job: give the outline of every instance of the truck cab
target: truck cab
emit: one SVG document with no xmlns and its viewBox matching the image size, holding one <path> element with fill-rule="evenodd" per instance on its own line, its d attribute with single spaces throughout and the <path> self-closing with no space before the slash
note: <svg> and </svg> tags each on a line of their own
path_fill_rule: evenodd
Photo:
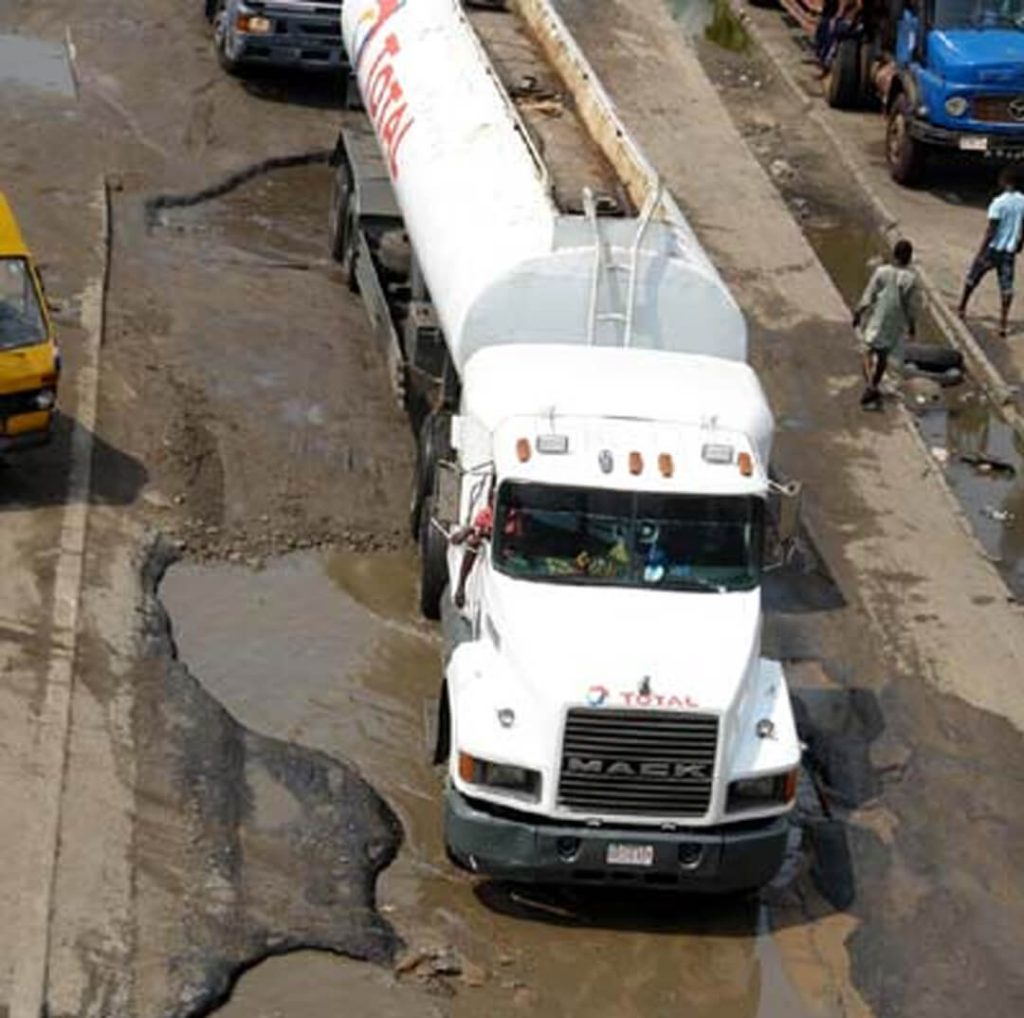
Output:
<svg viewBox="0 0 1024 1018">
<path fill-rule="evenodd" d="M 214 29 L 214 45 L 219 63 L 229 74 L 239 74 L 246 69 L 260 66 L 289 68 L 307 71 L 337 71 L 346 64 L 341 39 L 341 0 L 205 0 L 205 12 Z"/>
<path fill-rule="evenodd" d="M 441 552 L 450 582 L 443 607 L 446 659 L 438 758 L 447 763 L 446 840 L 451 858 L 472 871 L 506 878 L 591 883 L 628 880 L 707 892 L 745 891 L 770 881 L 782 860 L 800 757 L 785 677 L 779 664 L 760 658 L 762 571 L 769 482 L 766 473 L 772 420 L 756 377 L 746 364 L 640 350 L 505 346 L 479 352 L 467 364 L 463 403 L 452 425 L 453 468 L 437 470 L 434 532 L 467 524 L 487 505 L 494 525 L 469 574 L 464 605 L 456 608 L 451 593 L 466 547 L 424 541 L 424 563 Z"/>
<path fill-rule="evenodd" d="M 0 192 L 0 454 L 43 444 L 49 440 L 54 419 L 60 360 L 53 328 L 50 320 L 40 277 L 6 198 Z"/>
<path fill-rule="evenodd" d="M 892 67 L 880 69 L 879 82 L 887 114 L 887 158 L 893 179 L 911 185 L 922 178 L 927 151 L 942 148 L 991 158 L 1014 159 L 1024 157 L 1024 8 L 1018 0 L 906 0 L 895 24 Z"/>
</svg>

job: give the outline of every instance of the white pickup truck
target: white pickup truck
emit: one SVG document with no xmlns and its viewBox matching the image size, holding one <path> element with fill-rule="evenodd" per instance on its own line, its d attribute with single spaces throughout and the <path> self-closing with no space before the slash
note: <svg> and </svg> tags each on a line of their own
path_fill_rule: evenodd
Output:
<svg viewBox="0 0 1024 1018">
<path fill-rule="evenodd" d="M 452 859 L 475 872 L 531 880 L 640 883 L 719 892 L 750 890 L 773 878 L 782 860 L 801 756 L 782 667 L 760 657 L 761 599 L 773 421 L 760 384 L 746 361 L 746 327 L 741 313 L 676 205 L 629 135 L 594 74 L 547 0 L 464 7 L 455 0 L 345 0 L 342 35 L 367 117 L 347 124 L 338 140 L 330 242 L 352 287 L 361 291 L 394 380 L 420 432 L 411 519 L 422 550 L 422 610 L 444 620 L 445 666 L 438 707 L 437 760 L 446 764 L 446 842 Z"/>
</svg>

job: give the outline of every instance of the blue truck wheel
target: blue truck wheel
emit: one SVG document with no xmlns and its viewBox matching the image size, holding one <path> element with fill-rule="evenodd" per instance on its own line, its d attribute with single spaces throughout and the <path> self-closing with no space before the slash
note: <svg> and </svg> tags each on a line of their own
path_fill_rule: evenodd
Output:
<svg viewBox="0 0 1024 1018">
<path fill-rule="evenodd" d="M 906 94 L 899 94 L 892 106 L 887 120 L 886 137 L 886 157 L 892 179 L 903 186 L 913 186 L 919 182 L 923 176 L 925 163 L 925 150 L 923 144 L 912 136 L 911 131 L 912 112 L 909 100 Z"/>
</svg>

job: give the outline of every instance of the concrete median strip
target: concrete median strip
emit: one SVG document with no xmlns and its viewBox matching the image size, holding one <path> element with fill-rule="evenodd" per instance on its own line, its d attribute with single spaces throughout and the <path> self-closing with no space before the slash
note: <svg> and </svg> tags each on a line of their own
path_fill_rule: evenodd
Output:
<svg viewBox="0 0 1024 1018">
<path fill-rule="evenodd" d="M 14 970 L 10 1018 L 36 1018 L 45 1013 L 54 891 L 60 847 L 61 803 L 65 782 L 79 619 L 79 609 L 91 488 L 91 469 L 109 261 L 109 198 L 105 182 L 98 190 L 92 204 L 102 221 L 98 247 L 103 268 L 99 276 L 90 281 L 81 297 L 81 322 L 87 338 L 75 375 L 76 420 L 72 436 L 67 497 L 60 532 L 53 605 L 51 651 L 44 699 L 37 716 L 38 778 L 43 792 L 34 815 L 35 830 L 30 842 L 37 852 L 36 865 L 29 870 L 35 879 L 23 891 L 27 907 L 22 918 L 21 944 Z"/>
</svg>

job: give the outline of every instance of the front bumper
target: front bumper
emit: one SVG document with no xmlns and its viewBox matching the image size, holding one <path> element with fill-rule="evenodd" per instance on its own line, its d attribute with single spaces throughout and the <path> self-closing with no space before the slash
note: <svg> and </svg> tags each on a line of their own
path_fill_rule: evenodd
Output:
<svg viewBox="0 0 1024 1018">
<path fill-rule="evenodd" d="M 957 130 L 935 125 L 919 119 L 913 119 L 910 124 L 910 133 L 913 138 L 927 145 L 955 150 L 966 154 L 992 158 L 1015 159 L 1024 159 L 1024 124 L 1019 134 L 1005 134 L 980 130 Z"/>
<path fill-rule="evenodd" d="M 307 35 L 300 32 L 279 32 L 263 34 L 251 34 L 234 31 L 230 46 L 232 58 L 240 63 L 295 68 L 306 70 L 337 70 L 347 65 L 340 38 L 336 36 Z"/>
<path fill-rule="evenodd" d="M 601 884 L 634 884 L 672 887 L 684 892 L 731 893 L 756 889 L 772 879 L 781 866 L 787 842 L 789 823 L 787 816 L 706 828 L 691 828 L 673 831 L 605 827 L 595 828 L 551 822 L 536 822 L 526 814 L 496 813 L 483 804 L 470 801 L 449 785 L 445 793 L 445 840 L 450 855 L 455 863 L 473 872 L 497 878 L 533 882 Z M 653 865 L 641 867 L 609 864 L 606 859 L 609 844 L 651 845 L 653 850 Z"/>
<path fill-rule="evenodd" d="M 42 446 L 50 442 L 52 435 L 51 428 L 40 431 L 28 432 L 15 435 L 7 435 L 0 433 L 0 454 L 25 450 Z"/>
</svg>

